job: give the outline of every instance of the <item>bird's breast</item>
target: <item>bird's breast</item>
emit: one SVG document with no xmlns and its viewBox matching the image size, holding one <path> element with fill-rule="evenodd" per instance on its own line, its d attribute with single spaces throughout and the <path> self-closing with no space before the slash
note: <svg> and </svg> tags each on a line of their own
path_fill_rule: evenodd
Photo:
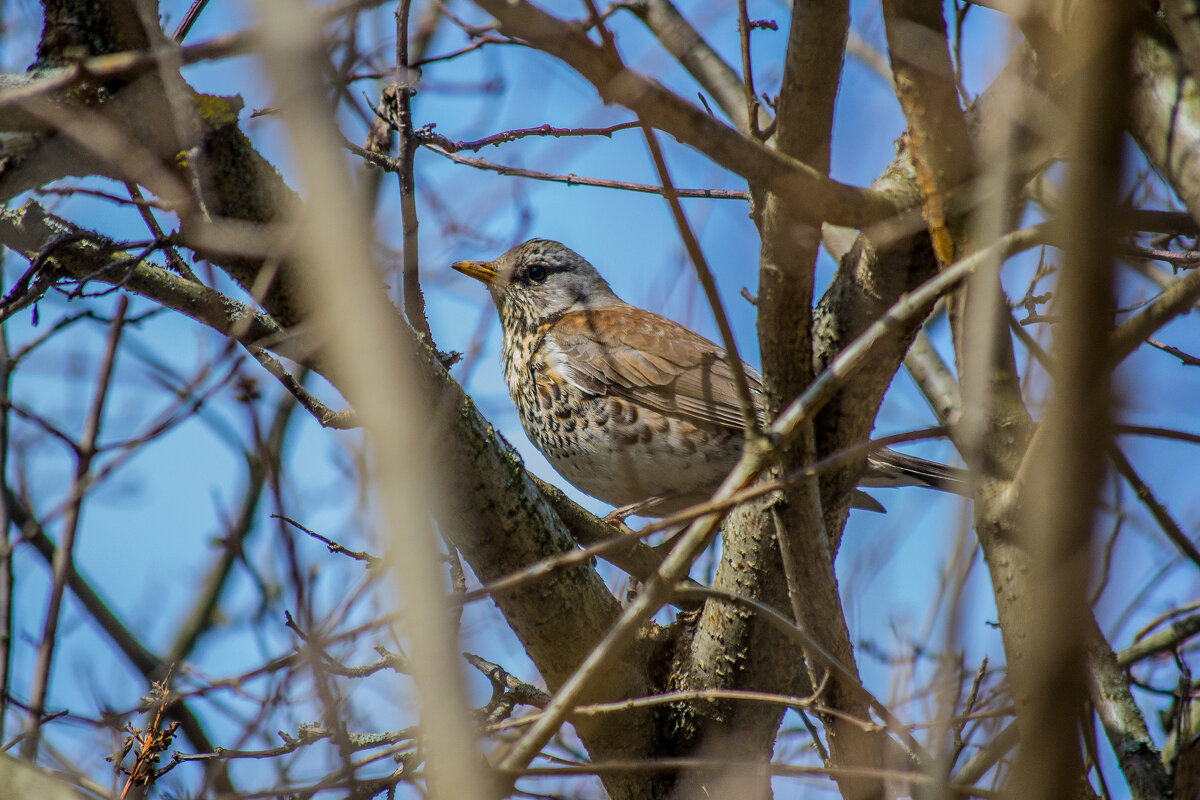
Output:
<svg viewBox="0 0 1200 800">
<path fill-rule="evenodd" d="M 741 454 L 741 434 L 718 426 L 706 426 L 682 417 L 661 413 L 615 394 L 586 391 L 567 379 L 553 352 L 523 348 L 518 343 L 505 348 L 505 378 L 527 436 L 562 476 L 582 491 L 616 506 L 639 502 L 650 497 L 668 495 L 702 499 L 718 485 Z"/>
</svg>

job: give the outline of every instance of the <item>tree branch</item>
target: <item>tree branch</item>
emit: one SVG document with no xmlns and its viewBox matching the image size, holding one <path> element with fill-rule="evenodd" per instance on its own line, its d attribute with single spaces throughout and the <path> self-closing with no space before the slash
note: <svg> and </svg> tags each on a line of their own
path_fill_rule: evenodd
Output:
<svg viewBox="0 0 1200 800">
<path fill-rule="evenodd" d="M 823 220 L 858 227 L 894 216 L 902 208 L 886 195 L 841 184 L 824 177 L 811 167 L 773 152 L 718 121 L 650 79 L 632 71 L 592 41 L 579 28 L 547 14 L 528 3 L 503 0 L 478 0 L 478 4 L 499 21 L 502 31 L 562 60 L 594 85 L 605 102 L 618 103 L 635 112 L 643 121 L 704 153 L 715 162 L 755 184 L 775 191 L 797 207 Z"/>
</svg>

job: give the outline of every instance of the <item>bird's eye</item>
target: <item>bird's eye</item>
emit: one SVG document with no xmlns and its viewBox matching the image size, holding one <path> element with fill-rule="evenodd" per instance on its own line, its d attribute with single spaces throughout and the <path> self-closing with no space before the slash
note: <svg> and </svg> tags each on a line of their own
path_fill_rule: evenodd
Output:
<svg viewBox="0 0 1200 800">
<path fill-rule="evenodd" d="M 538 284 L 545 282 L 548 276 L 547 270 L 544 266 L 538 265 L 531 265 L 526 272 L 526 277 L 531 283 Z"/>
</svg>

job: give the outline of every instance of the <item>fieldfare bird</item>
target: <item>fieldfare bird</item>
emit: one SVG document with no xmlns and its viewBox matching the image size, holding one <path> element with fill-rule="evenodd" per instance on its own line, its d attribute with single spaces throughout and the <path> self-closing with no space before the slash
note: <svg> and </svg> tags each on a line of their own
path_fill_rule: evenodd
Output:
<svg viewBox="0 0 1200 800">
<path fill-rule="evenodd" d="M 708 498 L 740 458 L 744 428 L 730 361 L 723 348 L 674 321 L 622 301 L 588 261 L 559 242 L 534 239 L 514 247 L 492 262 L 459 261 L 452 268 L 486 284 L 499 313 L 503 331 L 502 357 L 506 383 L 528 437 L 567 481 L 591 496 L 618 507 L 634 507 L 644 516 L 666 516 Z M 961 471 L 884 449 L 870 456 L 862 485 L 917 485 L 962 492 Z M 752 368 L 742 364 L 758 413 L 762 417 L 761 376 Z M 857 506 L 882 511 L 882 505 L 858 492 Z"/>
</svg>

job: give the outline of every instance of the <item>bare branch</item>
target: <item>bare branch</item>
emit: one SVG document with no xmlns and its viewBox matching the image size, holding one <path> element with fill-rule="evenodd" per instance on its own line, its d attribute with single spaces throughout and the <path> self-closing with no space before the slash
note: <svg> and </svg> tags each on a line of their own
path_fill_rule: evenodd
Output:
<svg viewBox="0 0 1200 800">
<path fill-rule="evenodd" d="M 893 216 L 898 210 L 892 199 L 867 190 L 853 188 L 822 177 L 814 169 L 766 149 L 716 121 L 705 112 L 622 65 L 575 28 L 524 2 L 509 3 L 505 0 L 480 0 L 479 4 L 500 21 L 501 30 L 561 59 L 594 84 L 606 101 L 624 105 L 650 125 L 703 152 L 720 165 L 746 178 L 752 183 L 775 191 L 794 205 L 823 220 L 858 227 Z"/>
</svg>

